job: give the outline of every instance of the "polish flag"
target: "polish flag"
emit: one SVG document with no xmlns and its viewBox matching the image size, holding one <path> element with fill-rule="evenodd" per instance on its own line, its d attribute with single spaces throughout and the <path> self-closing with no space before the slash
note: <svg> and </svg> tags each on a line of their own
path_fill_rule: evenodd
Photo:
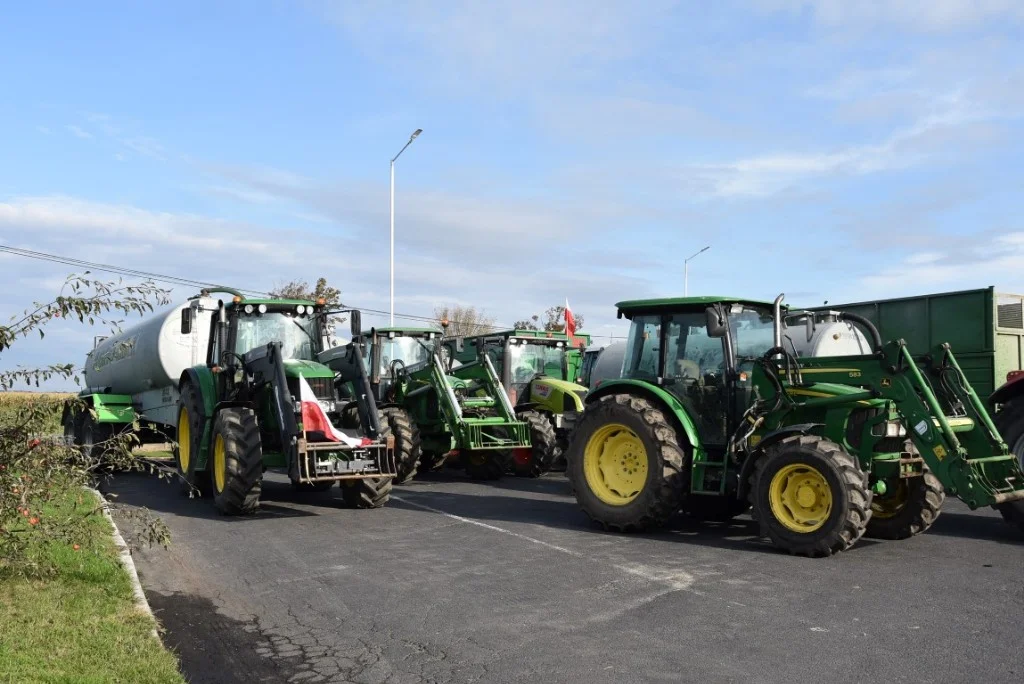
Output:
<svg viewBox="0 0 1024 684">
<path fill-rule="evenodd" d="M 565 331 L 568 336 L 571 346 L 576 329 L 576 323 L 568 302 L 567 297 L 564 311 L 565 315 Z"/>
<path fill-rule="evenodd" d="M 353 448 L 372 445 L 373 441 L 367 438 L 351 437 L 335 428 L 318 402 L 312 389 L 304 377 L 299 376 L 301 413 L 303 427 L 306 432 L 321 432 L 328 441 L 341 442 Z"/>
</svg>

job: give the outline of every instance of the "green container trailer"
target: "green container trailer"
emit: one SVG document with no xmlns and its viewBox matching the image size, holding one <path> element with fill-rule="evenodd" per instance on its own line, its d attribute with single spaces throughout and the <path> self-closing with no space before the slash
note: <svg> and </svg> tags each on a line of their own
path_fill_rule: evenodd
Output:
<svg viewBox="0 0 1024 684">
<path fill-rule="evenodd" d="M 890 299 L 812 307 L 812 311 L 839 310 L 865 316 L 877 326 L 883 339 L 904 339 L 910 348 L 916 350 L 933 349 L 941 343 L 948 343 L 955 352 L 966 377 L 981 397 L 988 398 L 1007 382 L 1009 374 L 1024 367 L 1024 295 L 1000 293 L 990 288 Z"/>
</svg>

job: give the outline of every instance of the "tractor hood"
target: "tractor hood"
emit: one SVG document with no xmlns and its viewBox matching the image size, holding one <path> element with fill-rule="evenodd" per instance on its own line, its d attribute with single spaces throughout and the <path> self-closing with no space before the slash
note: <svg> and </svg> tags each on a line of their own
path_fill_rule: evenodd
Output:
<svg viewBox="0 0 1024 684">
<path fill-rule="evenodd" d="M 547 407 L 555 413 L 561 413 L 566 407 L 566 399 L 574 405 L 576 411 L 581 411 L 583 407 L 583 400 L 588 392 L 587 388 L 572 382 L 554 378 L 542 377 L 532 381 L 530 388 L 530 400 Z"/>
<path fill-rule="evenodd" d="M 334 372 L 326 366 L 314 361 L 294 359 L 289 359 L 284 361 L 285 373 L 287 377 L 324 378 L 334 378 Z"/>
</svg>

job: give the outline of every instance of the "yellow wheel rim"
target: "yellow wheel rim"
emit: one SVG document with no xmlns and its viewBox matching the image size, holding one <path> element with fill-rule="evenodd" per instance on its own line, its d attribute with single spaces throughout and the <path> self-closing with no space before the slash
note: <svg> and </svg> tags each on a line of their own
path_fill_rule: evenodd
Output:
<svg viewBox="0 0 1024 684">
<path fill-rule="evenodd" d="M 898 484 L 884 496 L 880 497 L 876 495 L 873 499 L 871 504 L 872 516 L 881 519 L 886 519 L 894 517 L 901 512 L 906 505 L 909 498 L 909 487 L 905 479 L 901 478 Z"/>
<path fill-rule="evenodd" d="M 218 434 L 215 438 L 213 453 L 213 461 L 214 483 L 217 493 L 224 491 L 226 479 L 226 466 L 225 443 L 223 436 Z"/>
<path fill-rule="evenodd" d="M 614 423 L 597 428 L 584 447 L 584 475 L 590 490 L 604 503 L 614 506 L 626 505 L 633 501 L 644 488 L 648 474 L 648 458 L 643 442 L 635 432 L 622 424 Z"/>
<path fill-rule="evenodd" d="M 828 482 L 818 470 L 806 464 L 790 464 L 780 469 L 772 478 L 769 490 L 769 503 L 774 517 L 789 530 L 799 533 L 811 533 L 822 527 L 828 519 L 832 509 L 832 493 Z"/>
<path fill-rule="evenodd" d="M 185 407 L 182 407 L 179 414 L 179 419 L 177 429 L 178 453 L 179 466 L 183 474 L 187 473 L 190 462 L 190 425 L 187 411 Z"/>
</svg>

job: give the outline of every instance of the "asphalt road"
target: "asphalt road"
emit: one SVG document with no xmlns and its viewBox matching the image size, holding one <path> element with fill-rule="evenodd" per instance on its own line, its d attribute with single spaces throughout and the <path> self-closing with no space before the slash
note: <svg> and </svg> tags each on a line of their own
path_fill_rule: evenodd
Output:
<svg viewBox="0 0 1024 684">
<path fill-rule="evenodd" d="M 824 560 L 789 557 L 756 539 L 754 525 L 746 516 L 727 526 L 699 525 L 681 519 L 655 535 L 612 535 L 593 529 L 577 508 L 561 475 L 483 485 L 444 473 L 401 487 L 386 508 L 370 511 L 349 510 L 332 494 L 295 494 L 282 479 L 265 484 L 263 511 L 252 518 L 223 518 L 207 500 L 188 500 L 171 484 L 143 475 L 120 475 L 107 488 L 124 504 L 146 506 L 161 515 L 173 533 L 172 548 L 135 551 L 146 592 L 191 682 L 611 682 L 1010 682 L 1024 677 L 1024 584 L 1020 581 L 1024 544 L 992 510 L 974 512 L 951 500 L 930 532 L 904 542 L 862 542 L 849 552 Z"/>
</svg>

